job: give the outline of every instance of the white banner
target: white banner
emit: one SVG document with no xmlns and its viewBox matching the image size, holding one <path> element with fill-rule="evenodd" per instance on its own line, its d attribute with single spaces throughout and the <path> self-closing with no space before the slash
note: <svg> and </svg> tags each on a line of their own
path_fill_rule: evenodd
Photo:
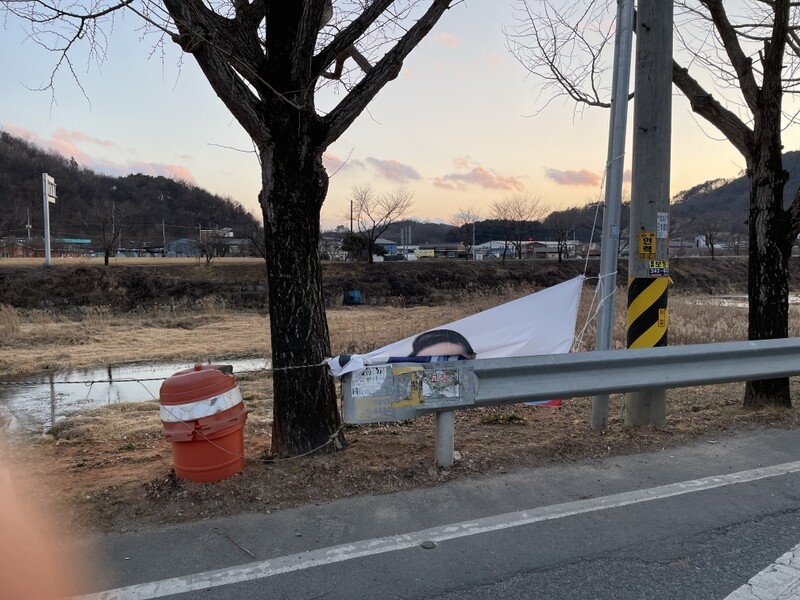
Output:
<svg viewBox="0 0 800 600">
<path fill-rule="evenodd" d="M 333 375 L 341 376 L 347 373 L 358 373 L 368 365 L 392 362 L 428 362 L 476 358 L 493 358 L 570 352 L 574 337 L 578 309 L 584 277 L 579 277 L 476 314 L 404 339 L 363 355 L 341 355 L 327 361 Z"/>
</svg>

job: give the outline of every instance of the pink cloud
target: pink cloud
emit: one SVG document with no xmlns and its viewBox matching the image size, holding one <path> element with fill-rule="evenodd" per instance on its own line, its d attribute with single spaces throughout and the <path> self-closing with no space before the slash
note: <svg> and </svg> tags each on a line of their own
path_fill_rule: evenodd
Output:
<svg viewBox="0 0 800 600">
<path fill-rule="evenodd" d="M 67 130 L 60 127 L 53 135 L 53 139 L 58 140 L 62 140 L 66 142 L 73 143 L 86 142 L 105 147 L 116 147 L 115 143 L 109 140 L 103 140 L 90 136 L 84 132 Z"/>
<path fill-rule="evenodd" d="M 459 169 L 463 170 L 467 170 L 478 164 L 469 156 L 465 156 L 463 157 L 458 157 L 453 160 L 454 165 Z"/>
<path fill-rule="evenodd" d="M 362 161 L 348 157 L 344 158 L 329 152 L 323 153 L 323 164 L 330 176 L 341 170 L 346 170 L 355 167 L 363 167 L 364 165 Z"/>
<path fill-rule="evenodd" d="M 92 157 L 79 148 L 67 138 L 63 137 L 59 137 L 43 138 L 36 133 L 27 129 L 13 125 L 5 125 L 4 129 L 11 135 L 22 138 L 37 146 L 57 153 L 64 156 L 74 158 L 80 164 L 87 165 L 92 161 Z"/>
<path fill-rule="evenodd" d="M 161 176 L 180 181 L 184 181 L 195 186 L 196 181 L 190 169 L 181 165 L 177 165 L 157 163 L 130 162 L 123 166 L 128 173 L 140 173 L 153 176 Z"/>
<path fill-rule="evenodd" d="M 521 179 L 513 176 L 502 176 L 482 166 L 476 166 L 465 173 L 452 173 L 439 177 L 434 180 L 434 186 L 440 188 L 461 191 L 465 191 L 471 184 L 486 189 L 524 191 L 525 187 Z"/>
<path fill-rule="evenodd" d="M 407 183 L 408 181 L 421 179 L 420 174 L 411 166 L 392 159 L 386 160 L 369 157 L 364 160 L 371 167 L 381 176 L 389 180 L 401 183 Z"/>
<path fill-rule="evenodd" d="M 195 179 L 190 169 L 184 166 L 164 163 L 151 163 L 136 161 L 114 162 L 102 157 L 98 158 L 78 147 L 77 143 L 88 143 L 108 148 L 117 146 L 113 141 L 97 139 L 82 132 L 59 129 L 49 138 L 44 138 L 29 130 L 12 125 L 3 125 L 4 130 L 13 135 L 27 140 L 35 145 L 52 151 L 69 158 L 74 158 L 79 164 L 99 173 L 114 176 L 125 176 L 132 173 L 141 173 L 154 176 L 162 176 L 195 184 Z"/>
<path fill-rule="evenodd" d="M 466 186 L 462 184 L 457 185 L 446 181 L 439 177 L 434 179 L 433 185 L 436 187 L 447 190 L 456 191 L 464 191 L 466 188 Z"/>
<path fill-rule="evenodd" d="M 459 47 L 462 45 L 463 41 L 459 38 L 449 33 L 443 32 L 439 32 L 435 37 L 435 41 L 440 45 L 452 47 Z"/>
<path fill-rule="evenodd" d="M 600 174 L 586 170 L 574 171 L 576 170 L 561 170 L 545 168 L 546 177 L 560 185 L 571 186 L 594 186 L 599 185 L 601 178 Z"/>
<path fill-rule="evenodd" d="M 624 171 L 623 177 L 623 181 L 629 183 L 631 183 L 632 177 L 632 170 L 628 169 Z"/>
<path fill-rule="evenodd" d="M 329 173 L 338 171 L 343 167 L 345 163 L 343 159 L 338 156 L 331 153 L 324 153 L 322 159 L 323 157 L 323 164 L 326 169 Z"/>
</svg>

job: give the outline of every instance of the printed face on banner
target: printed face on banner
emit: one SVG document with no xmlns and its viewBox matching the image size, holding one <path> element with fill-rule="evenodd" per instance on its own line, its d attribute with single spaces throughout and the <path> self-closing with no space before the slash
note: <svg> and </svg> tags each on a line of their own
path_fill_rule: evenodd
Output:
<svg viewBox="0 0 800 600">
<path fill-rule="evenodd" d="M 397 362 L 402 358 L 420 362 L 480 358 L 495 358 L 569 352 L 572 344 L 583 281 L 582 276 L 516 300 L 418 334 L 376 350 L 365 355 L 370 363 Z"/>
</svg>

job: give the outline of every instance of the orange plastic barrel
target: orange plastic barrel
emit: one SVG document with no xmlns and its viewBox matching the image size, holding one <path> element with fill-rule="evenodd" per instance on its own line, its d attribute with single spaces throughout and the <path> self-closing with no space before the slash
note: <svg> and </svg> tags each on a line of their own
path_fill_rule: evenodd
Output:
<svg viewBox="0 0 800 600">
<path fill-rule="evenodd" d="M 239 473 L 244 467 L 244 453 L 243 430 L 247 415 L 231 366 L 222 365 L 198 365 L 193 368 L 177 372 L 163 382 L 160 389 L 160 412 L 164 436 L 171 442 L 175 472 L 180 477 L 193 481 L 207 483 L 219 481 Z"/>
</svg>

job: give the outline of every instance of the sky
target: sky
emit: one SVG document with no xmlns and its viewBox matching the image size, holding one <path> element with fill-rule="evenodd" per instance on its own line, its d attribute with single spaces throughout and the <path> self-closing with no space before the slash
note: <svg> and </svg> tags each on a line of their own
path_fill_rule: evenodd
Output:
<svg viewBox="0 0 800 600">
<path fill-rule="evenodd" d="M 529 193 L 551 210 L 577 206 L 602 198 L 609 129 L 609 111 L 591 108 L 577 115 L 571 103 L 556 101 L 544 109 L 534 80 L 508 51 L 504 28 L 514 27 L 513 0 L 467 0 L 448 11 L 431 33 L 405 62 L 400 76 L 385 87 L 366 111 L 325 154 L 325 165 L 332 177 L 321 217 L 324 229 L 346 223 L 353 186 L 367 183 L 378 193 L 388 193 L 402 186 L 413 193 L 415 202 L 410 217 L 423 221 L 448 222 L 453 215 L 467 208 L 488 219 L 491 203 L 517 193 Z M 0 65 L 0 128 L 47 149 L 52 149 L 98 172 L 121 176 L 132 173 L 173 176 L 239 202 L 257 215 L 260 169 L 249 138 L 213 92 L 191 57 L 182 58 L 176 48 L 168 47 L 163 55 L 153 52 L 151 39 L 142 36 L 140 20 L 131 14 L 115 22 L 103 64 L 77 53 L 72 61 L 80 86 L 63 67 L 55 79 L 55 94 L 37 89 L 48 83 L 57 58 L 25 36 L 24 23 L 7 18 L 0 40 L 0 53 L 7 58 Z M 686 100 L 673 94 L 671 195 L 709 179 L 735 177 L 744 169 L 743 159 L 726 141 L 692 115 Z M 332 107 L 337 100 L 331 89 L 318 101 L 319 107 Z M 626 155 L 626 170 L 630 169 L 630 141 Z"/>
</svg>

